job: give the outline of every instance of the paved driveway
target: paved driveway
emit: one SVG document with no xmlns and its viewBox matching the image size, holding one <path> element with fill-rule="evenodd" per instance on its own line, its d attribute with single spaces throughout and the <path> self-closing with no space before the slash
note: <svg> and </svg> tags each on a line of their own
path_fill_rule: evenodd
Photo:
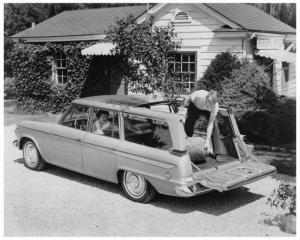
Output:
<svg viewBox="0 0 300 240">
<path fill-rule="evenodd" d="M 31 171 L 24 167 L 21 152 L 10 144 L 15 137 L 13 132 L 14 126 L 5 127 L 5 147 L 4 169 L 5 173 L 4 180 L 5 187 L 4 191 L 5 209 L 4 230 L 6 236 L 292 236 L 281 231 L 273 220 L 276 212 L 266 205 L 266 199 L 276 184 L 276 178 L 269 177 L 255 183 L 224 193 L 215 192 L 205 195 L 187 199 L 158 195 L 151 204 L 138 204 L 127 199 L 122 195 L 120 186 L 76 173 L 53 166 L 42 172 Z M 283 177 L 278 175 L 274 177 Z"/>
</svg>

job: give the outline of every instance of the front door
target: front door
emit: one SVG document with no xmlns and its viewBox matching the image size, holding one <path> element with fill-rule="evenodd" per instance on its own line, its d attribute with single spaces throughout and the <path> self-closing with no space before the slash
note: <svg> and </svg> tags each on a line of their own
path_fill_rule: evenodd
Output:
<svg viewBox="0 0 300 240">
<path fill-rule="evenodd" d="M 82 172 L 82 161 L 81 157 L 82 145 L 82 140 L 86 132 L 87 127 L 88 123 L 89 107 L 78 105 L 73 105 L 68 112 L 63 118 L 57 126 L 56 124 L 51 131 L 45 138 L 44 147 L 45 151 L 45 158 L 50 160 L 49 161 L 54 164 L 72 170 Z"/>
<path fill-rule="evenodd" d="M 116 152 L 118 148 L 120 142 L 119 137 L 120 137 L 119 130 L 119 120 L 118 113 L 114 111 L 109 111 L 102 109 L 97 108 L 93 108 L 91 116 L 91 124 L 90 128 L 88 132 L 84 137 L 83 142 L 82 154 L 83 162 L 83 168 L 85 173 L 92 176 L 110 181 L 114 181 L 115 177 L 114 175 L 116 156 Z"/>
</svg>

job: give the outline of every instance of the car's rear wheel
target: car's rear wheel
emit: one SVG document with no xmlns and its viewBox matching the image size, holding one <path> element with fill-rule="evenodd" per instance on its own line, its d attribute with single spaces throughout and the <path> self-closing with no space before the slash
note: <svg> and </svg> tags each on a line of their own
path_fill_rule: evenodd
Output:
<svg viewBox="0 0 300 240">
<path fill-rule="evenodd" d="M 142 203 L 146 203 L 152 200 L 156 194 L 156 191 L 144 177 L 138 174 L 134 173 L 130 171 L 124 171 L 122 176 L 122 180 L 121 182 L 123 190 L 126 196 L 130 199 L 134 201 Z"/>
<path fill-rule="evenodd" d="M 36 146 L 33 141 L 29 140 L 28 140 L 24 143 L 23 148 L 24 166 L 32 170 L 40 171 L 41 170 L 45 168 L 46 164 L 46 163 L 42 158 Z"/>
</svg>

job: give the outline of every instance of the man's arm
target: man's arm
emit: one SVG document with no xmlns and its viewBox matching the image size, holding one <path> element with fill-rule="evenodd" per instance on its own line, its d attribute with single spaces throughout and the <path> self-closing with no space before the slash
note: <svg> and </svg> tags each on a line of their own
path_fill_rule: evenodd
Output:
<svg viewBox="0 0 300 240">
<path fill-rule="evenodd" d="M 207 152 L 213 154 L 213 150 L 211 138 L 212 136 L 212 132 L 213 130 L 215 117 L 213 113 L 211 113 L 210 116 L 207 128 L 207 132 L 206 143 Z"/>
<path fill-rule="evenodd" d="M 188 101 L 190 101 L 191 95 L 187 95 L 189 96 L 184 97 L 184 99 L 181 105 L 180 105 L 178 113 L 180 113 L 184 112 L 184 109 Z"/>
</svg>

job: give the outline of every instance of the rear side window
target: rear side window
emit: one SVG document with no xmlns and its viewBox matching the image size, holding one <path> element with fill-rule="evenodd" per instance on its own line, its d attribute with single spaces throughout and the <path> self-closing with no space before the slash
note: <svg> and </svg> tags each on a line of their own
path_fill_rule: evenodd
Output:
<svg viewBox="0 0 300 240">
<path fill-rule="evenodd" d="M 124 128 L 125 140 L 150 147 L 156 148 L 164 150 L 167 150 L 172 147 L 172 141 L 169 128 L 167 123 L 163 120 L 146 117 L 138 115 L 130 114 L 123 114 L 124 124 Z"/>
</svg>

